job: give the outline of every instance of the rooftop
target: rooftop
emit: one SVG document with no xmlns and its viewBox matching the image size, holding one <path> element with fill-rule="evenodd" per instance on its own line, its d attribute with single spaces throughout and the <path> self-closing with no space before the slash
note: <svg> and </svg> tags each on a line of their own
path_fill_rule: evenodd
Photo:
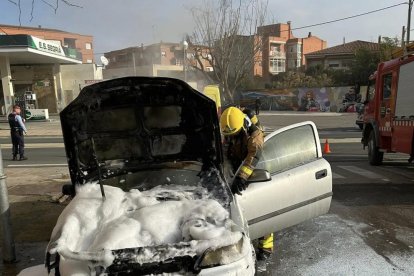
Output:
<svg viewBox="0 0 414 276">
<path fill-rule="evenodd" d="M 358 40 L 355 41 L 331 47 L 321 50 L 313 52 L 306 54 L 306 56 L 323 56 L 328 55 L 349 54 L 354 54 L 357 49 L 363 48 L 367 49 L 371 51 L 379 51 L 380 49 L 380 44 L 376 43 Z"/>
<path fill-rule="evenodd" d="M 24 29 L 38 31 L 53 32 L 57 32 L 70 34 L 84 36 L 88 36 L 92 37 L 92 35 L 87 35 L 70 32 L 59 30 L 58 29 L 44 28 L 40 26 L 40 27 L 22 26 L 10 25 L 0 24 L 0 32 L 5 32 L 1 29 L 4 28 L 12 28 L 26 30 Z"/>
</svg>

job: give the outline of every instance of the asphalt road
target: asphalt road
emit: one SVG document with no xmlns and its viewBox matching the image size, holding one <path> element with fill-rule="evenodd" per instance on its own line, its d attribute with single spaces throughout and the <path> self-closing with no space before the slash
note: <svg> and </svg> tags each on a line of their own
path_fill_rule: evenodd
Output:
<svg viewBox="0 0 414 276">
<path fill-rule="evenodd" d="M 367 153 L 357 141 L 361 136 L 361 132 L 353 123 L 353 119 L 349 114 L 337 117 L 301 117 L 283 115 L 283 122 L 295 123 L 301 119 L 311 119 L 318 126 L 320 137 L 337 141 L 330 144 L 331 154 L 326 154 L 325 158 L 330 162 L 333 173 L 333 200 L 328 214 L 277 233 L 275 237 L 275 253 L 268 266 L 268 271 L 257 275 L 414 275 L 414 165 L 407 163 L 408 155 L 398 154 L 385 154 L 383 166 L 373 167 L 368 164 Z M 262 120 L 270 129 L 279 127 L 280 116 L 266 115 Z"/>
<path fill-rule="evenodd" d="M 260 118 L 268 133 L 281 127 L 306 120 L 312 120 L 317 126 L 322 140 L 328 139 L 332 153 L 324 155 L 331 165 L 333 173 L 333 199 L 329 213 L 325 215 L 284 230 L 275 235 L 275 251 L 266 272 L 257 275 L 414 275 L 414 166 L 407 163 L 408 156 L 397 154 L 386 154 L 383 166 L 373 167 L 368 164 L 367 155 L 358 141 L 361 137 L 361 132 L 355 124 L 355 114 L 263 113 Z M 3 146 L 4 165 L 8 167 L 25 166 L 37 167 L 54 165 L 65 166 L 66 159 L 61 137 L 26 137 L 28 147 L 26 151 L 30 160 L 19 162 L 6 159 L 12 154 L 7 147 L 8 139 L 0 139 Z"/>
</svg>

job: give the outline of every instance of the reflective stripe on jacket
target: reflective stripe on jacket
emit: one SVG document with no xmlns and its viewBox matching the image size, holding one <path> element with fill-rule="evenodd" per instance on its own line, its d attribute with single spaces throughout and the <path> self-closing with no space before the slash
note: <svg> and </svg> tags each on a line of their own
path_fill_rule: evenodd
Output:
<svg viewBox="0 0 414 276">
<path fill-rule="evenodd" d="M 237 170 L 240 165 L 242 165 L 238 174 L 238 176 L 246 180 L 250 177 L 256 165 L 256 156 L 263 146 L 264 142 L 264 134 L 261 130 L 257 128 L 249 136 L 244 132 L 231 139 L 229 146 L 228 153 L 228 157 L 232 164 L 233 170 Z"/>
</svg>

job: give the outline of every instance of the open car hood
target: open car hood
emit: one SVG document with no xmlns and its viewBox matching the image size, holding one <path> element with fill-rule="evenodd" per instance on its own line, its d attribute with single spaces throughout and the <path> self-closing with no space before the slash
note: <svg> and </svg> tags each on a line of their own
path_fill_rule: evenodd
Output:
<svg viewBox="0 0 414 276">
<path fill-rule="evenodd" d="M 195 161 L 202 162 L 205 166 L 214 167 L 221 170 L 222 154 L 220 133 L 215 104 L 212 100 L 192 88 L 186 82 L 169 78 L 127 77 L 101 82 L 84 88 L 76 99 L 65 108 L 60 114 L 62 129 L 70 173 L 73 184 L 79 184 L 98 179 L 100 174 L 102 178 L 108 178 L 112 175 L 133 171 L 144 167 L 168 162 L 181 161 Z"/>
</svg>

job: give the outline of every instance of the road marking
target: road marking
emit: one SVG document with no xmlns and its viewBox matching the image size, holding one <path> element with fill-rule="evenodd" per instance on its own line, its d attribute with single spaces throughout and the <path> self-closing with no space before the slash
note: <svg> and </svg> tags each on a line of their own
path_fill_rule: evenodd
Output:
<svg viewBox="0 0 414 276">
<path fill-rule="evenodd" d="M 23 167 L 27 168 L 34 167 L 66 167 L 69 165 L 67 164 L 23 164 L 21 165 L 9 165 L 6 167 L 12 168 L 16 168 Z"/>
<path fill-rule="evenodd" d="M 27 143 L 26 145 L 25 143 L 25 148 L 29 149 L 44 148 L 64 148 L 64 144 L 62 143 Z M 13 145 L 9 144 L 3 144 L 2 143 L 1 148 L 6 149 L 11 149 Z"/>
<path fill-rule="evenodd" d="M 333 176 L 333 179 L 344 179 L 345 177 L 341 175 L 334 172 L 332 172 Z"/>
<path fill-rule="evenodd" d="M 383 179 L 383 176 L 380 175 L 375 173 L 368 170 L 363 169 L 356 166 L 337 166 L 337 167 L 348 171 L 371 179 Z"/>
<path fill-rule="evenodd" d="M 320 139 L 320 143 L 323 144 L 324 144 L 326 139 L 327 139 L 329 143 L 337 144 L 340 143 L 361 143 L 361 138 L 331 138 L 333 139 L 326 138 L 322 138 L 324 139 Z"/>
<path fill-rule="evenodd" d="M 361 143 L 361 138 L 324 138 L 320 138 L 320 143 L 323 144 L 324 144 L 326 139 L 328 139 L 328 142 L 331 143 L 335 144 L 342 143 L 348 144 L 349 143 Z M 264 127 L 264 132 L 266 135 L 270 134 L 276 130 L 277 129 L 267 128 L 269 127 Z"/>
<path fill-rule="evenodd" d="M 325 117 L 330 117 L 343 116 L 347 114 L 343 113 L 339 113 L 321 112 L 304 112 L 300 113 L 288 112 L 277 112 L 273 113 L 261 113 L 260 112 L 259 117 L 264 116 L 306 116 Z"/>
</svg>

